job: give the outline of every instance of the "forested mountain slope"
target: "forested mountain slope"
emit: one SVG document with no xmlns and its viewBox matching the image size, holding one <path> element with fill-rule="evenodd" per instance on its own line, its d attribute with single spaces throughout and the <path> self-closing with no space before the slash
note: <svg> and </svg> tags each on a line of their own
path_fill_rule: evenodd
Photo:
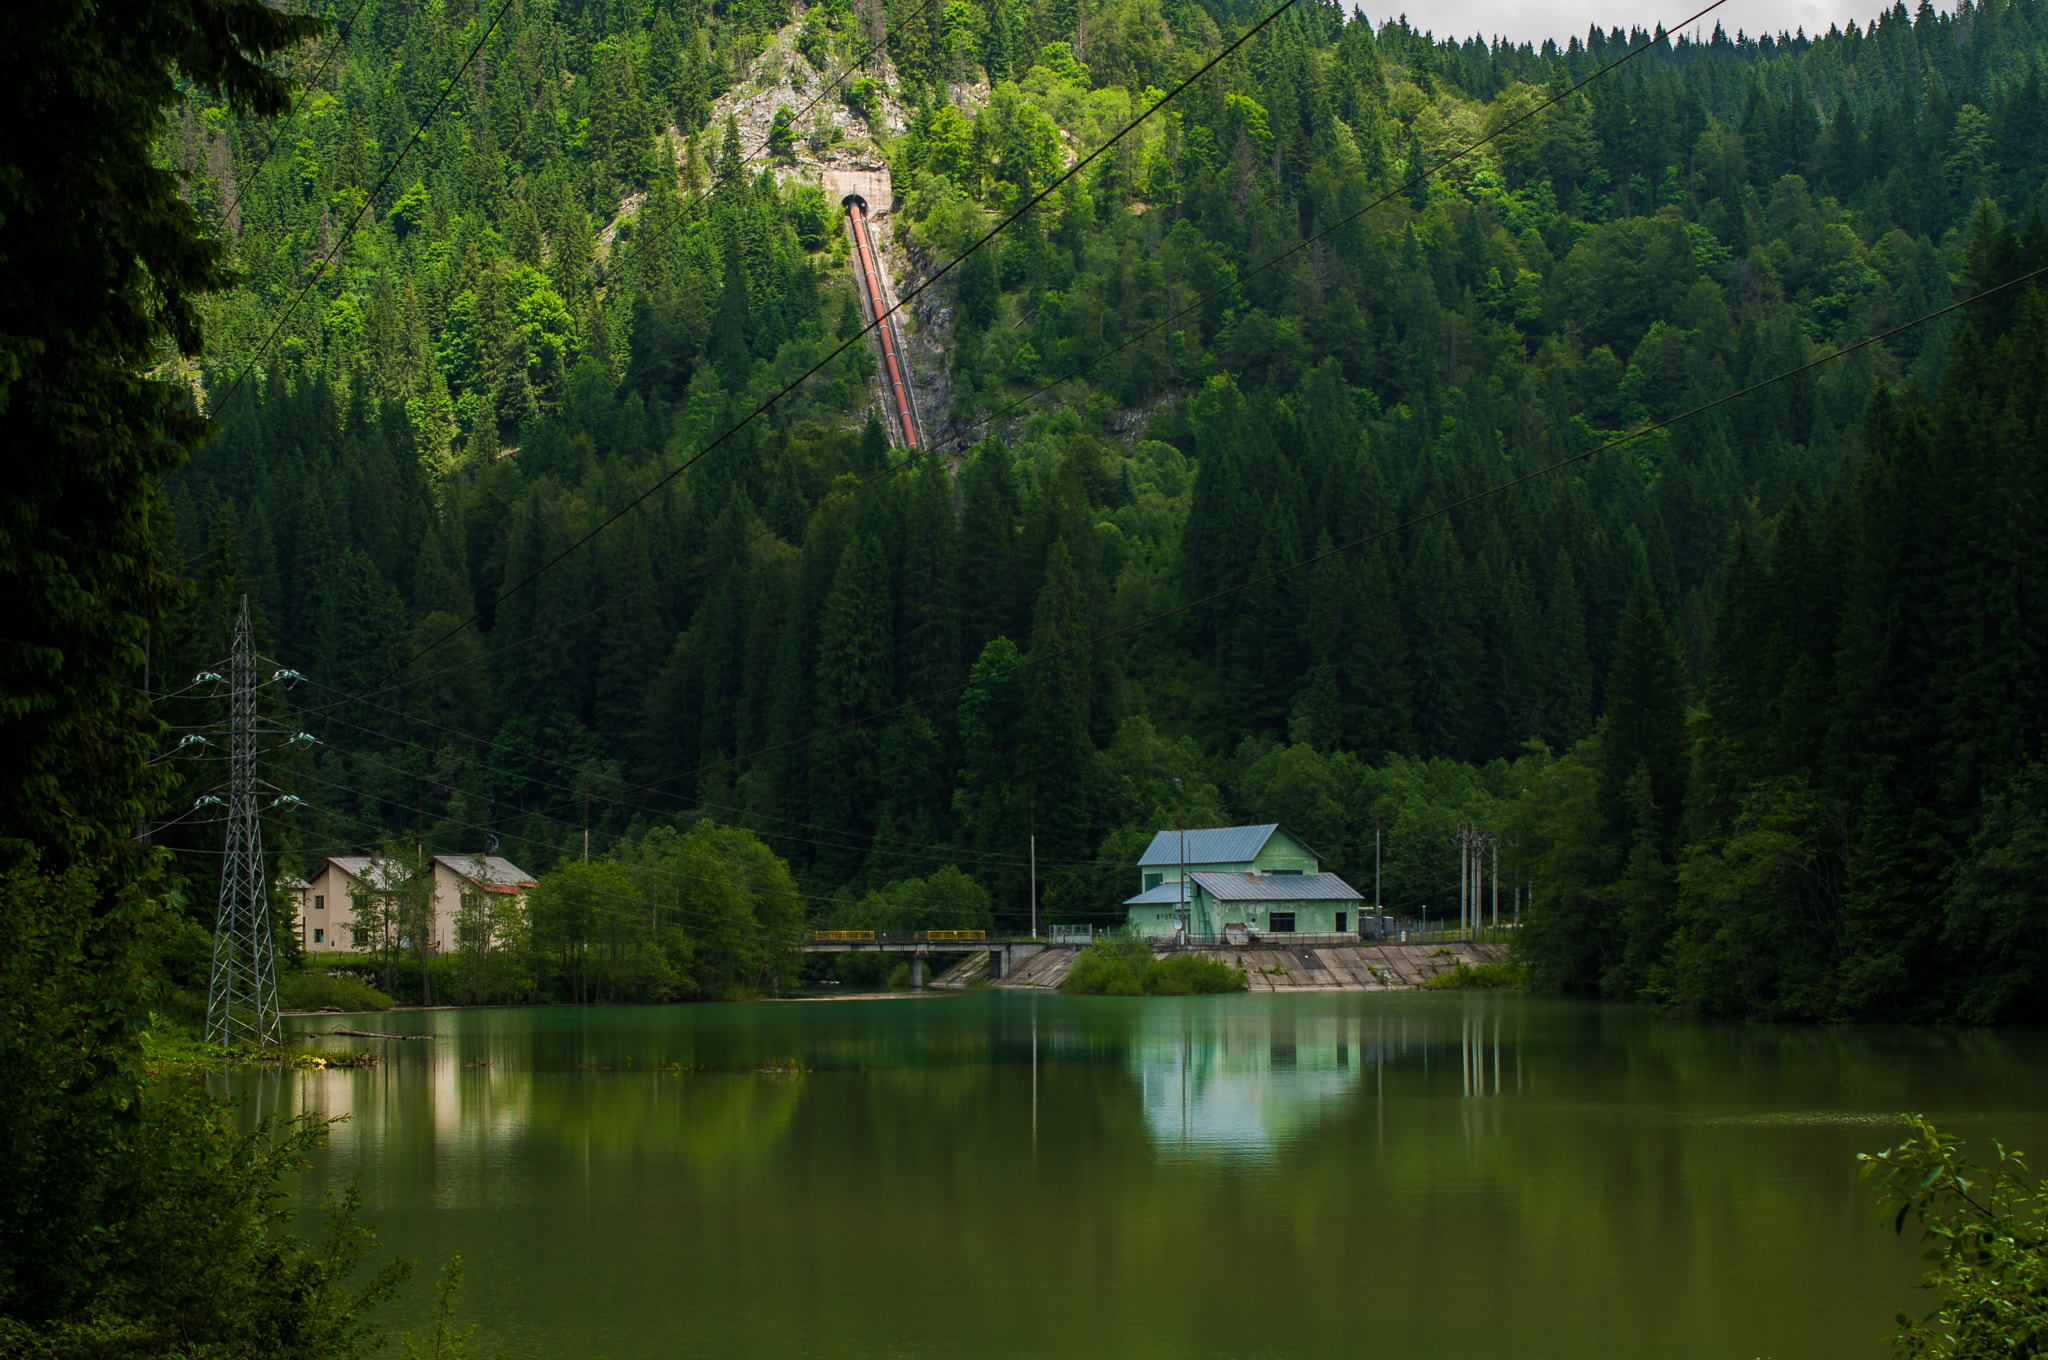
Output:
<svg viewBox="0 0 2048 1360">
<path fill-rule="evenodd" d="M 404 832 L 452 850 L 491 837 L 528 869 L 696 811 L 752 827 L 793 864 L 815 917 L 955 863 L 1018 919 L 1034 831 L 1043 901 L 1056 918 L 1118 920 L 1141 837 L 1179 817 L 1286 820 L 1354 882 L 1370 880 L 1375 827 L 1387 833 L 1389 906 L 1455 898 L 1455 821 L 1497 825 L 1511 873 L 1532 886 L 1537 968 L 1556 984 L 1755 1014 L 2033 1013 L 2046 943 L 2011 893 L 2041 856 L 2041 708 L 2026 698 L 2039 642 L 2039 308 L 2030 295 L 1895 337 L 1545 478 L 1090 648 L 1074 645 L 1367 536 L 1823 356 L 2045 261 L 2034 212 L 2048 166 L 2039 2 L 1887 13 L 1865 31 L 1702 42 L 1616 32 L 1543 48 L 1449 42 L 1304 0 L 945 277 L 954 440 L 908 457 L 868 414 L 868 350 L 857 343 L 671 481 L 661 480 L 860 330 L 837 210 L 793 165 L 855 140 L 887 156 L 902 203 L 899 245 L 936 270 L 1265 14 L 1248 3 L 986 0 L 826 4 L 574 3 L 366 0 L 351 26 L 297 58 L 314 87 L 279 142 L 196 102 L 162 149 L 231 244 L 249 286 L 216 305 L 195 390 L 221 427 L 171 485 L 176 549 L 203 584 L 182 634 L 157 644 L 163 674 L 187 674 L 219 651 L 224 604 L 246 587 L 260 604 L 270 652 L 309 678 L 292 700 L 319 749 L 281 774 L 309 805 L 273 842 L 302 858 Z M 759 155 L 723 117 L 772 34 L 797 49 L 836 115 L 789 120 Z M 1636 45 L 1648 50 L 1527 123 L 1510 123 Z M 390 671 L 482 607 L 482 620 L 394 677 Z M 579 550 L 556 557 L 656 483 L 653 496 Z M 1496 133 L 1438 177 L 1403 189 L 1444 156 Z M 418 144 L 369 197 L 459 70 Z M 830 82 L 881 36 L 888 58 Z M 184 838 L 201 882 L 209 843 Z"/>
</svg>

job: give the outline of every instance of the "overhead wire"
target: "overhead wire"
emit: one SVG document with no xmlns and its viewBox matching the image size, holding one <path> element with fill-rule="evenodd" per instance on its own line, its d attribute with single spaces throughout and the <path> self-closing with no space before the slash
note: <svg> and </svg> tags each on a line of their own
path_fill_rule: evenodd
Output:
<svg viewBox="0 0 2048 1360">
<path fill-rule="evenodd" d="M 277 121 L 277 131 L 252 168 L 246 174 L 237 176 L 234 197 L 222 210 L 223 219 L 230 217 L 242 204 L 244 186 L 258 179 L 289 128 L 304 111 L 306 101 L 315 93 L 328 66 L 346 45 L 356 21 L 370 0 L 359 0 L 348 18 L 337 25 L 338 37 L 312 74 L 304 83 L 298 104 L 286 115 Z"/>
<path fill-rule="evenodd" d="M 861 718 L 636 786 L 628 792 L 638 792 L 749 762 L 866 725 L 1072 655 L 1274 581 L 1279 578 L 1425 524 L 1709 412 L 2026 283 L 2048 276 L 2048 266 L 2029 272 L 1854 343 L 1664 419 L 1634 428 L 1584 451 L 1449 502 L 1401 522 L 1152 615 L 1020 662 L 999 672 L 910 699 Z"/>
<path fill-rule="evenodd" d="M 326 253 L 319 260 L 314 275 L 296 294 L 254 352 L 238 371 L 223 394 L 209 405 L 214 412 L 224 410 L 304 301 L 324 278 L 329 268 L 354 235 L 363 220 L 391 180 L 487 44 L 515 0 L 503 0 L 486 27 L 455 72 L 444 85 L 434 103 L 372 189 L 366 194 L 360 207 Z M 324 479 L 280 510 L 265 517 L 264 523 L 274 521 L 322 493 L 332 479 Z M 215 542 L 186 560 L 179 568 L 182 573 L 213 555 L 222 544 Z"/>
<path fill-rule="evenodd" d="M 818 94 L 797 113 L 792 117 L 799 117 L 808 112 L 824 99 L 828 94 L 872 58 L 886 43 L 886 37 L 867 48 L 860 56 L 849 61 L 835 77 L 820 86 Z M 663 224 L 645 242 L 639 241 L 634 242 L 636 250 L 646 249 L 670 229 L 695 207 L 710 198 L 709 187 L 699 190 L 678 209 L 677 215 Z M 259 524 L 273 523 L 301 505 L 315 498 L 328 488 L 338 473 L 320 480 L 309 490 L 286 504 L 282 509 L 265 515 Z M 259 348 L 257 354 L 237 377 L 234 384 L 230 387 L 227 395 L 231 396 L 235 389 L 276 337 L 277 327 Z M 764 138 L 754 151 L 742 159 L 742 164 L 752 164 L 760 160 L 771 144 L 772 138 Z M 213 553 L 218 545 L 210 545 L 181 564 L 180 571 L 187 570 Z M 940 1 L 938 0 L 921 0 L 921 3 L 906 16 L 905 21 Z M 248 529 L 239 526 L 230 537 L 234 540 L 239 540 Z M 223 396 L 219 402 L 214 403 L 214 409 L 219 410 L 225 407 L 227 396 Z M 430 122 L 440 106 L 437 101 L 436 109 L 428 114 L 426 122 Z M 284 320 L 288 320 L 291 313 L 288 308 L 286 317 L 280 320 L 278 329 L 282 327 Z M 317 276 L 314 281 L 307 285 L 308 290 L 319 282 Z M 359 0 L 358 14 L 367 0 Z M 292 307 L 296 307 L 298 299 L 295 299 Z M 411 142 L 405 150 L 410 151 Z M 425 121 L 420 127 L 424 131 Z M 262 168 L 259 161 L 258 172 Z M 366 199 L 366 209 L 370 200 Z M 501 8 L 500 18 L 504 12 Z M 442 96 L 445 100 L 446 90 Z M 413 139 L 417 140 L 418 132 Z M 464 71 L 469 63 L 465 63 Z M 485 38 L 489 36 L 487 31 Z"/>
<path fill-rule="evenodd" d="M 1657 45 L 1648 40 L 1561 91 L 1540 102 L 1499 127 L 1426 168 L 1416 176 L 1234 278 L 1231 282 L 1206 294 L 1083 364 L 968 425 L 960 434 L 952 437 L 957 448 L 966 442 L 966 433 L 984 428 L 1154 334 L 1363 217 L 1425 184 L 1444 170 L 1532 120 Z M 1719 8 L 1729 0 L 1715 0 L 1681 22 L 1678 32 Z"/>
<path fill-rule="evenodd" d="M 2005 290 L 2036 279 L 2048 270 L 2037 270 L 1993 287 L 1982 290 L 1971 296 L 1879 333 L 1875 334 L 1853 344 L 1814 359 L 1806 363 L 1750 385 L 1719 398 L 1714 399 L 1667 418 L 1624 433 L 1583 452 L 1558 461 L 1543 468 L 1537 469 L 1487 489 L 1459 499 L 1412 518 L 1407 521 L 1359 538 L 1333 548 L 1279 568 L 1196 600 L 1187 602 L 1173 608 L 1095 636 L 1045 655 L 1027 660 L 995 676 L 987 677 L 979 681 L 972 680 L 915 698 L 854 723 L 843 724 L 837 727 L 823 730 L 786 742 L 763 748 L 741 755 L 699 766 L 692 770 L 686 771 L 657 780 L 634 786 L 627 791 L 650 790 L 677 780 L 712 772 L 742 762 L 756 760 L 763 756 L 808 743 L 824 736 L 865 724 L 869 724 L 909 709 L 963 692 L 989 680 L 1004 678 L 1044 662 L 1059 659 L 1084 649 L 1100 645 L 1115 638 L 1156 624 L 1194 609 L 1203 607 L 1242 592 L 1270 582 L 1286 574 L 1340 555 L 1392 535 L 1406 532 L 1430 520 L 1453 512 L 1543 477 L 1549 476 L 1569 466 L 1588 461 L 1602 453 L 1622 446 L 1630 442 L 1749 396 L 1822 365 L 1847 356 L 1857 351 L 1972 305 Z M 1330 232 L 1386 201 L 1389 195 L 1311 237 L 1293 247 L 1288 251 L 1258 267 L 1262 271 L 1326 235 Z M 1592 80 L 1613 70 L 1647 48 L 1640 47 L 1633 50 L 1620 59 L 1581 81 L 1563 94 L 1556 97 L 1524 116 L 1524 120 L 1542 111 L 1546 107 L 1582 88 Z M 1410 181 L 1402 190 L 1411 188 L 1429 175 L 1437 172 L 1463 155 L 1467 155 L 1493 138 L 1489 137 L 1464 149 L 1434 166 L 1422 176 Z M 1091 363 L 1040 390 L 1041 392 L 1080 373 L 1112 354 L 1143 338 L 1142 334 L 1095 358 Z M 347 704 L 361 699 L 381 685 L 381 680 L 327 711 L 336 711 Z M 1203 304 L 1199 301 L 1166 319 L 1169 323 L 1175 317 L 1184 315 Z M 901 470 L 901 464 L 870 479 L 877 480 Z M 1715 4 L 1699 12 L 1702 16 L 1726 1 L 1716 0 Z M 415 654 L 414 660 L 432 650 L 431 646 Z M 756 409 L 755 415 L 771 405 L 774 399 Z M 403 669 L 407 662 L 399 665 L 391 674 Z M 968 252 L 964 252 L 952 264 L 957 264 Z M 1269 15 L 1267 23 L 1280 12 L 1276 10 L 1274 15 Z M 710 450 L 708 445 L 697 457 Z M 1508 129 L 1504 128 L 1496 131 L 1495 136 Z M 1112 143 L 1105 143 L 1104 148 L 1099 148 L 1097 154 Z M 1162 100 L 1152 108 L 1158 107 L 1166 101 Z M 797 384 L 791 384 L 791 388 L 784 388 L 785 393 Z M 580 543 L 565 551 L 573 551 Z M 1011 408 L 1004 409 L 1013 409 L 1017 403 L 1013 403 Z M 1184 81 L 1180 88 L 1186 88 Z M 581 541 L 588 542 L 588 536 Z M 815 508 L 807 513 L 815 513 Z M 1158 326 L 1151 328 L 1156 331 Z"/>
<path fill-rule="evenodd" d="M 1085 156 L 1079 159 L 1023 204 L 855 334 L 786 385 L 760 402 L 753 410 L 659 478 L 624 505 L 499 594 L 458 625 L 411 654 L 357 694 L 371 693 L 389 679 L 457 636 L 585 546 L 754 421 L 897 312 L 1038 205 L 1052 193 L 1223 61 L 1294 5 L 1298 0 L 1282 0 L 1281 4 Z M 336 707 L 344 707 L 358 696 L 351 696 Z"/>
<path fill-rule="evenodd" d="M 1444 170 L 1576 94 L 1656 45 L 1647 41 L 1475 141 L 1432 164 L 1410 180 L 1292 246 L 1122 342 L 994 412 L 981 417 L 945 440 L 957 450 L 967 444 L 969 435 L 1046 394 L 1278 264 L 1439 175 Z M 786 537 L 787 526 L 771 526 L 716 554 L 698 560 L 679 571 L 607 600 L 607 605 L 554 623 L 545 630 L 488 650 L 487 657 L 532 642 L 603 612 L 623 598 L 632 598 L 702 570 L 771 537 Z M 908 456 L 809 507 L 795 522 L 804 523 L 826 508 L 850 498 L 919 464 L 922 450 L 913 450 Z M 1729 1 L 1716 0 L 1683 21 L 1678 32 Z M 426 679 L 449 672 L 430 672 Z M 423 680 L 400 682 L 409 685 Z"/>
<path fill-rule="evenodd" d="M 731 880 L 711 878 L 662 869 L 657 866 L 623 860 L 612 861 L 633 871 L 649 873 L 657 877 L 729 887 Z M 361 798 L 376 798 L 375 794 L 321 776 L 300 774 L 311 782 Z M 925 895 L 900 899 L 912 903 L 931 903 L 943 905 L 917 906 L 917 911 L 933 913 L 958 905 Z M 454 829 L 496 834 L 491 829 L 476 823 L 455 819 L 443 819 L 438 825 L 441 830 Z M 798 901 L 825 904 L 836 904 L 842 900 L 831 895 L 797 892 L 786 894 L 776 893 Z M 547 819 L 574 831 L 574 825 L 551 817 Z"/>
<path fill-rule="evenodd" d="M 732 813 L 745 821 L 739 822 L 756 835 L 837 850 L 864 851 L 874 846 L 893 847 L 902 857 L 958 866 L 967 862 L 1008 870 L 1021 870 L 1032 862 L 1031 856 L 984 852 L 936 843 L 866 835 L 816 823 L 700 801 L 695 809 Z M 555 824 L 575 827 L 554 814 L 574 810 L 580 798 L 650 817 L 669 817 L 676 811 L 632 803 L 614 795 L 529 777 L 526 782 L 566 796 L 566 800 L 516 814 L 520 816 L 539 816 Z M 409 779 L 422 779 L 422 775 L 349 748 L 332 747 L 346 757 Z M 419 743 L 342 719 L 333 720 L 371 737 L 432 755 L 434 751 Z M 1123 862 L 1065 859 L 1041 855 L 1035 863 L 1047 868 L 1124 868 Z M 824 833 L 841 839 L 831 841 L 761 828 L 755 821 L 768 821 Z M 581 767 L 524 752 L 527 757 L 562 770 L 579 771 Z M 468 736 L 434 723 L 423 724 L 455 736 Z M 369 706 L 403 717 L 395 710 L 374 703 Z"/>
</svg>

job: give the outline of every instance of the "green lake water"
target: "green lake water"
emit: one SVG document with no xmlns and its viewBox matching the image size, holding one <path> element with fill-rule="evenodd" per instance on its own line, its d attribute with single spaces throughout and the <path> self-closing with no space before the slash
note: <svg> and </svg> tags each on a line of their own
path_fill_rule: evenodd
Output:
<svg viewBox="0 0 2048 1360">
<path fill-rule="evenodd" d="M 2040 1150 L 2048 1140 L 2048 1033 L 1694 1025 L 1631 1009 L 1516 995 L 1359 994 L 1132 1000 L 974 992 L 932 997 L 689 1007 L 451 1011 L 295 1019 L 299 1033 L 350 1027 L 433 1033 L 433 1040 L 387 1044 L 382 1068 L 236 1077 L 246 1113 L 316 1109 L 348 1117 L 300 1188 L 311 1198 L 356 1176 L 384 1240 L 423 1265 L 398 1324 L 418 1325 L 438 1262 L 460 1250 L 468 1274 L 462 1309 L 483 1325 L 473 1355 L 619 1357 L 1392 1357 L 1884 1357 L 1891 1314 L 1922 1303 L 1916 1247 L 1880 1226 L 1852 1158 L 1894 1140 L 1896 1111 L 1921 1110 L 1966 1136 Z M 793 1058 L 811 1071 L 797 1077 L 760 1073 Z"/>
</svg>

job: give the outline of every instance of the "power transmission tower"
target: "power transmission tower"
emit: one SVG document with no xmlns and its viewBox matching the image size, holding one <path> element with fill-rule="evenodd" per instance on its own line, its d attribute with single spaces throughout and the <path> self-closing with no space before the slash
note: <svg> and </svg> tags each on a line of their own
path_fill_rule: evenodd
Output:
<svg viewBox="0 0 2048 1360">
<path fill-rule="evenodd" d="M 243 596 L 228 665 L 230 692 L 230 773 L 224 854 L 209 996 L 206 1038 L 223 1047 L 241 1043 L 276 1045 L 280 1043 L 277 990 L 257 802 L 257 668 L 247 596 Z"/>
</svg>

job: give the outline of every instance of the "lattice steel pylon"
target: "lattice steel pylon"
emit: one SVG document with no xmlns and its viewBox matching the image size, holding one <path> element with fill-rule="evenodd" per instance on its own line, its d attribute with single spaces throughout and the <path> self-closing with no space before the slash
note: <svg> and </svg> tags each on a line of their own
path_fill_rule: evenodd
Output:
<svg viewBox="0 0 2048 1360">
<path fill-rule="evenodd" d="M 230 778 L 224 854 L 208 1007 L 207 1040 L 223 1047 L 239 1044 L 277 1045 L 281 1042 L 275 970 L 257 803 L 257 668 L 247 596 L 242 598 L 230 663 Z"/>
</svg>

